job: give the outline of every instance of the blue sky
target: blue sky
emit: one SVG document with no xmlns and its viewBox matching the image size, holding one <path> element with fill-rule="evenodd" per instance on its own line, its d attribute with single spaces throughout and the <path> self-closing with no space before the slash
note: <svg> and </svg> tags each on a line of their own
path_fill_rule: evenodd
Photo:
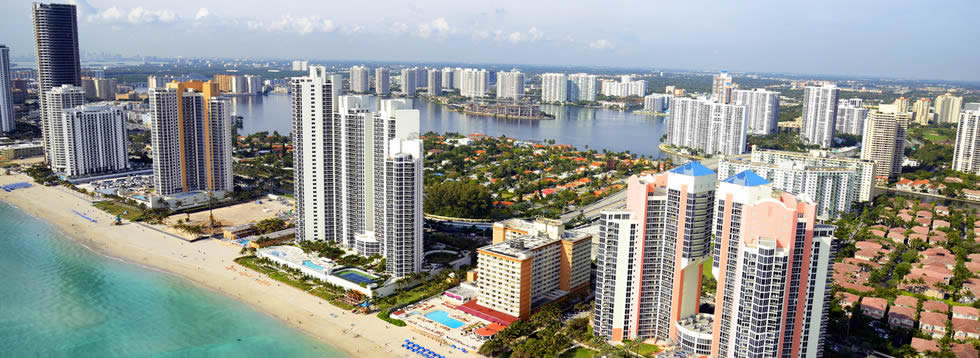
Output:
<svg viewBox="0 0 980 358">
<path fill-rule="evenodd" d="M 369 1 L 170 0 L 165 1 L 78 0 L 80 44 L 83 52 L 104 52 L 128 55 L 307 58 L 336 60 L 405 61 L 620 66 L 681 69 L 808 73 L 980 81 L 980 28 L 976 21 L 980 1 L 730 1 L 580 1 L 576 0 L 416 1 L 393 0 Z M 0 42 L 6 42 L 15 57 L 33 55 L 30 0 L 6 0 L 0 6 Z"/>
</svg>

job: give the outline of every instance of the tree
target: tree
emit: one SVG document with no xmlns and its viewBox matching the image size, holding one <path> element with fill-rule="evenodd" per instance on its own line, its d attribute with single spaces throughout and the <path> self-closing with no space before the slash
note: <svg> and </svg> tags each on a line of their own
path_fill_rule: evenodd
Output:
<svg viewBox="0 0 980 358">
<path fill-rule="evenodd" d="M 467 218 L 489 218 L 492 210 L 492 198 L 488 189 L 478 184 L 465 182 L 444 182 L 428 185 L 425 190 L 424 211 L 431 214 L 454 217 Z"/>
<path fill-rule="evenodd" d="M 255 224 L 256 228 L 260 234 L 267 234 L 275 232 L 282 230 L 286 228 L 286 223 L 283 219 L 277 218 L 268 218 L 260 221 Z"/>
</svg>

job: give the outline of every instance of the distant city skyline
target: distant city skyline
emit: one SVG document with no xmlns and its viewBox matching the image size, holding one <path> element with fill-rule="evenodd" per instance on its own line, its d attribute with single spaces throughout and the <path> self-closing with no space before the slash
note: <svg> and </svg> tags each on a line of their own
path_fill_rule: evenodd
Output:
<svg viewBox="0 0 980 358">
<path fill-rule="evenodd" d="M 77 0 L 79 19 L 79 42 L 83 52 L 172 57 L 268 57 L 355 61 L 470 63 L 507 63 L 535 65 L 681 69 L 703 71 L 727 69 L 733 72 L 763 72 L 920 79 L 980 81 L 980 73 L 973 64 L 980 62 L 980 50 L 970 44 L 980 33 L 969 17 L 980 9 L 977 2 L 957 1 L 940 6 L 923 3 L 845 3 L 840 0 L 800 4 L 769 1 L 744 4 L 633 3 L 597 6 L 572 5 L 550 1 L 530 2 L 458 3 L 440 0 L 419 4 L 384 0 L 369 7 L 351 3 L 310 4 L 295 2 L 277 3 L 274 9 L 255 1 L 210 1 L 203 3 L 180 0 L 164 3 L 133 4 L 116 0 Z M 0 25 L 13 58 L 33 57 L 29 0 L 0 4 Z M 918 51 L 908 51 L 905 43 L 917 43 Z M 862 39 L 858 41 L 839 41 L 843 38 Z"/>
</svg>

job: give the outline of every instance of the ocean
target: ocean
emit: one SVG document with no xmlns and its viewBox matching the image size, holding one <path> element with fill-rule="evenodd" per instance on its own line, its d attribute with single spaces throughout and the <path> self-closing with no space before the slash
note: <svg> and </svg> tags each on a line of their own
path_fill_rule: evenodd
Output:
<svg viewBox="0 0 980 358">
<path fill-rule="evenodd" d="M 298 331 L 235 300 L 196 286 L 177 277 L 97 254 L 66 237 L 50 225 L 0 200 L 0 356 L 17 357 L 215 357 L 344 357 L 342 353 Z"/>
</svg>

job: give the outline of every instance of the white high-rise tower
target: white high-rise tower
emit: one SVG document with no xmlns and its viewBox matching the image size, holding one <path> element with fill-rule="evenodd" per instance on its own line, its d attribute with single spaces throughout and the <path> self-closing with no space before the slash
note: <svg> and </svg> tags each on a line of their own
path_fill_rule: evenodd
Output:
<svg viewBox="0 0 980 358">
<path fill-rule="evenodd" d="M 367 67 L 363 66 L 354 66 L 350 68 L 350 91 L 354 93 L 366 93 L 370 90 L 369 77 L 369 71 Z"/>
<path fill-rule="evenodd" d="M 13 107 L 13 99 L 10 86 L 11 82 L 9 55 L 9 48 L 0 44 L 0 133 L 10 132 L 15 129 L 15 123 Z"/>
<path fill-rule="evenodd" d="M 838 100 L 838 87 L 829 84 L 820 87 L 812 86 L 805 87 L 802 109 L 802 120 L 800 136 L 806 144 L 817 145 L 828 148 L 832 145 L 835 131 Z"/>
</svg>

